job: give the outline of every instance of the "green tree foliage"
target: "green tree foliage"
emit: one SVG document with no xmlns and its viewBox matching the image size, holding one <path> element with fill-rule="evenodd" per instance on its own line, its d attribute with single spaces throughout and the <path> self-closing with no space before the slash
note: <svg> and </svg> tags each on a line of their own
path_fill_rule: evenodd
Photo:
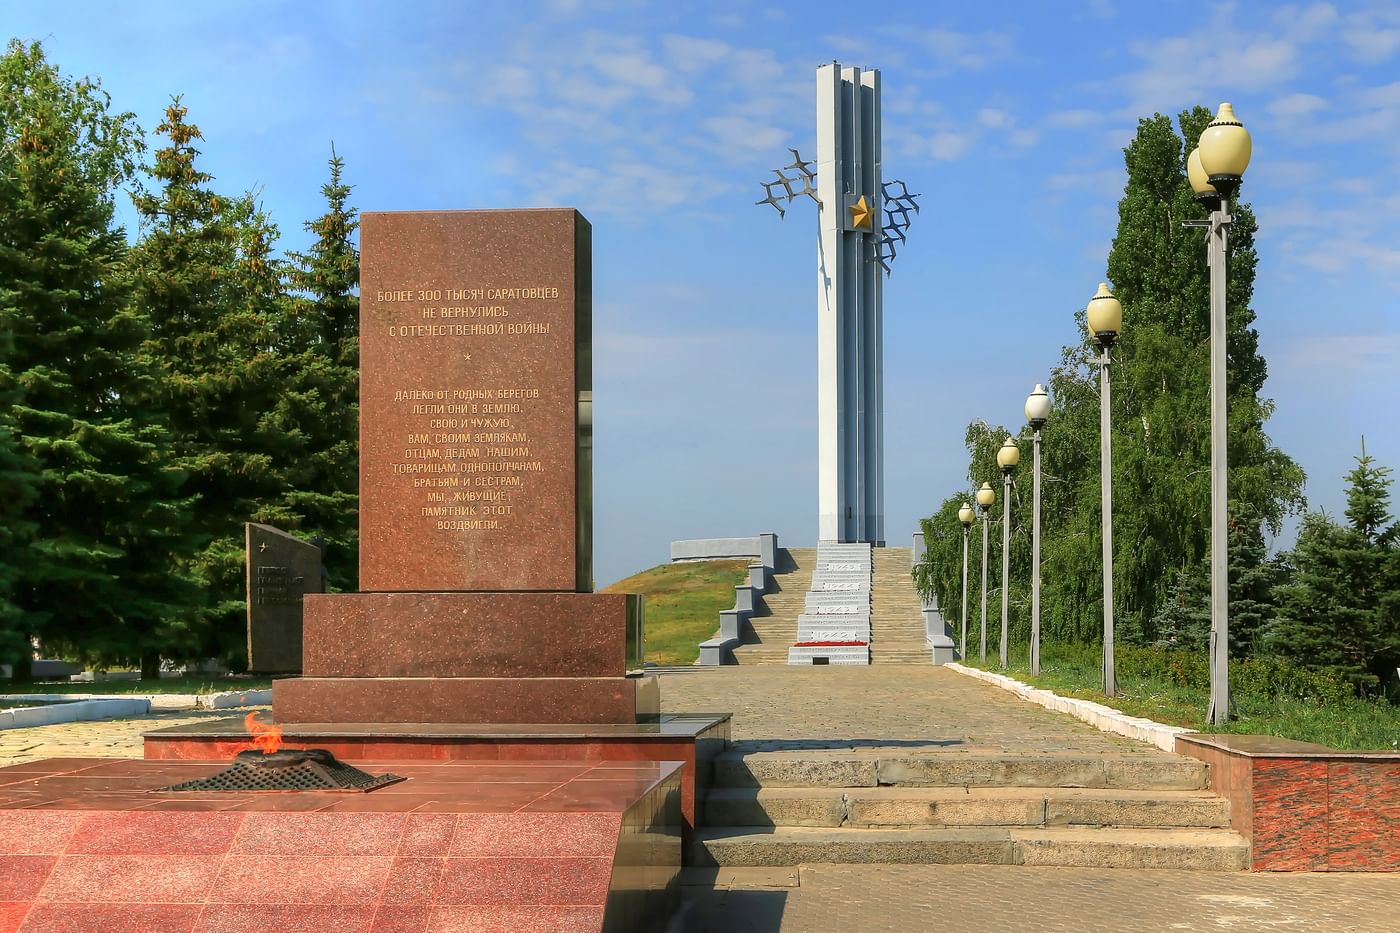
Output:
<svg viewBox="0 0 1400 933">
<path fill-rule="evenodd" d="M 1289 583 L 1278 587 L 1279 614 L 1267 640 L 1270 648 L 1301 666 L 1335 673 L 1362 692 L 1396 691 L 1396 669 L 1400 664 L 1400 524 L 1393 523 L 1390 511 L 1390 469 L 1377 465 L 1363 447 L 1355 469 L 1348 474 L 1346 525 L 1338 524 L 1321 512 L 1307 515 L 1289 560 L 1295 571 Z"/>
<path fill-rule="evenodd" d="M 326 569 L 335 588 L 353 590 L 357 583 L 358 298 L 359 256 L 353 237 L 358 227 L 357 213 L 347 204 L 352 188 L 343 182 L 344 161 L 332 151 L 329 181 L 321 188 L 328 205 L 324 214 L 305 225 L 316 238 L 307 252 L 291 255 L 290 283 L 295 292 L 292 305 L 294 330 L 287 350 L 295 372 L 278 404 L 276 428 L 300 437 L 303 447 L 289 464 L 285 509 L 299 518 L 292 527 L 313 530 L 326 540 Z"/>
<path fill-rule="evenodd" d="M 0 330 L 11 398 L 9 453 L 13 473 L 15 445 L 32 470 L 31 494 L 21 508 L 20 525 L 28 528 L 22 574 L 12 596 L 23 635 L 40 638 L 45 648 L 103 662 L 157 656 L 167 624 L 193 596 L 185 580 L 169 571 L 172 545 L 179 537 L 186 503 L 180 491 L 181 473 L 167 459 L 168 437 L 159 412 L 142 404 L 151 374 L 139 358 L 147 322 L 130 307 L 125 233 L 114 224 L 114 198 L 119 186 L 132 176 L 141 136 L 130 114 L 112 112 L 106 94 L 94 81 L 65 79 L 45 58 L 40 46 L 11 43 L 0 64 Z"/>
<path fill-rule="evenodd" d="M 143 355 L 157 371 L 150 402 L 167 413 L 174 436 L 173 451 L 197 497 L 192 517 L 195 539 L 181 564 L 207 594 L 204 612 L 188 614 L 172 627 L 169 650 L 192 656 L 222 656 L 238 661 L 245 640 L 244 523 L 249 520 L 276 523 L 286 515 L 278 508 L 284 482 L 277 469 L 280 453 L 297 439 L 279 436 L 271 413 L 279 397 L 287 331 L 282 262 L 271 255 L 277 231 L 250 195 L 226 198 L 210 190 L 211 177 L 196 167 L 200 130 L 185 119 L 188 110 L 175 99 L 157 130 L 165 138 L 151 171 L 157 186 L 133 197 L 145 234 L 133 252 L 134 300 L 152 323 Z"/>
<path fill-rule="evenodd" d="M 1124 306 L 1124 331 L 1112 352 L 1115 616 L 1120 639 L 1149 644 L 1174 637 L 1194 641 L 1203 637 L 1193 603 L 1207 559 L 1209 528 L 1209 279 L 1202 231 L 1182 224 L 1205 219 L 1185 177 L 1186 139 L 1196 140 L 1211 115 L 1200 106 L 1179 115 L 1180 135 L 1161 114 L 1140 121 L 1136 137 L 1125 150 L 1127 179 L 1107 271 Z M 1077 320 L 1081 341 L 1065 348 L 1048 381 L 1054 407 L 1043 433 L 1042 550 L 1042 633 L 1048 639 L 1090 643 L 1102 637 L 1102 607 L 1098 354 L 1088 338 L 1083 311 L 1065 311 L 1066 322 Z M 1256 262 L 1254 216 L 1246 203 L 1234 204 L 1230 244 L 1227 327 L 1230 487 L 1241 580 L 1263 560 L 1263 532 L 1277 532 L 1284 516 L 1302 506 L 1303 472 L 1262 433 L 1273 402 L 1259 396 L 1268 369 L 1258 350 L 1251 300 Z M 1026 638 L 1029 597 L 1030 429 L 1011 430 L 1024 452 L 1012 506 L 1012 638 Z M 951 606 L 957 589 L 945 589 L 961 558 L 948 545 L 961 532 L 954 526 L 932 534 L 921 582 Z M 974 486 L 1000 479 L 993 459 L 1004 433 L 975 424 L 968 431 L 969 479 Z M 956 514 L 950 498 L 931 521 L 940 525 Z"/>
</svg>

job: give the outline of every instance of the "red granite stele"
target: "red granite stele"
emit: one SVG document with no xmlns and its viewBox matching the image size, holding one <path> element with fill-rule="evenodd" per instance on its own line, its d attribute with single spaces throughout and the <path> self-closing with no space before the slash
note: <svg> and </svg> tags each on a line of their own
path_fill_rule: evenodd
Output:
<svg viewBox="0 0 1400 933">
<path fill-rule="evenodd" d="M 406 781 L 369 793 L 168 793 L 154 788 L 211 775 L 225 764 L 89 759 L 53 759 L 0 769 L 0 932 L 97 931 L 104 933 L 284 933 L 486 933 L 490 931 L 650 929 L 673 910 L 680 851 L 678 822 L 679 766 L 674 763 L 392 763 Z"/>
</svg>

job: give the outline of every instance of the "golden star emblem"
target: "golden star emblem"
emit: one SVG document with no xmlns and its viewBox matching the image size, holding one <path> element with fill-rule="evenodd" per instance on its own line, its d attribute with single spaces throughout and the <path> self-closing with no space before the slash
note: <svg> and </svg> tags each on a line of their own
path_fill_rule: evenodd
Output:
<svg viewBox="0 0 1400 933">
<path fill-rule="evenodd" d="M 857 229 L 866 230 L 872 230 L 873 211 L 863 194 L 855 203 L 848 206 L 851 213 L 851 226 Z"/>
</svg>

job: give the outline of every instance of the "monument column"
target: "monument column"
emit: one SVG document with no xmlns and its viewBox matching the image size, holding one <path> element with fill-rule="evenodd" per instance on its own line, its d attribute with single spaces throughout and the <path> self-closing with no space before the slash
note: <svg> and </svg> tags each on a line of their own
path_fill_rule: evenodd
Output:
<svg viewBox="0 0 1400 933">
<path fill-rule="evenodd" d="M 484 211 L 366 212 L 361 216 L 360 578 L 364 593 L 318 595 L 305 601 L 303 678 L 274 682 L 274 714 L 283 723 L 626 723 L 657 714 L 656 679 L 628 675 L 642 669 L 642 597 L 592 593 L 591 227 L 574 209 Z"/>
<path fill-rule="evenodd" d="M 826 542 L 863 542 L 884 545 L 883 480 L 882 277 L 876 249 L 881 232 L 882 193 L 879 72 L 831 63 L 817 69 L 817 170 L 819 199 L 818 290 L 819 541 Z"/>
</svg>

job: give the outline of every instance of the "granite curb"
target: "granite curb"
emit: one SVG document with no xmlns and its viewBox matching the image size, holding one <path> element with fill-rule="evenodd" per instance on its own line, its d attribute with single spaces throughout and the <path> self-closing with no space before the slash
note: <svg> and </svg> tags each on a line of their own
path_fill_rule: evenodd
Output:
<svg viewBox="0 0 1400 933">
<path fill-rule="evenodd" d="M 1144 718 L 1131 716 L 1120 711 L 1096 702 L 1061 696 L 1051 691 L 1029 685 L 1007 676 L 964 666 L 958 663 L 950 663 L 943 666 L 961 674 L 977 679 L 1013 693 L 1025 700 L 1051 710 L 1069 714 L 1102 730 L 1154 745 L 1167 752 L 1175 752 L 1176 736 L 1197 731 L 1163 724 Z"/>
<path fill-rule="evenodd" d="M 0 695 L 0 699 L 23 702 L 32 701 L 39 705 L 0 710 L 0 729 L 27 728 L 62 723 L 111 719 L 145 715 L 154 711 L 190 710 L 201 709 L 213 710 L 266 705 L 271 702 L 271 690 L 228 691 L 212 694 L 158 694 L 146 695 L 18 694 Z"/>
</svg>

